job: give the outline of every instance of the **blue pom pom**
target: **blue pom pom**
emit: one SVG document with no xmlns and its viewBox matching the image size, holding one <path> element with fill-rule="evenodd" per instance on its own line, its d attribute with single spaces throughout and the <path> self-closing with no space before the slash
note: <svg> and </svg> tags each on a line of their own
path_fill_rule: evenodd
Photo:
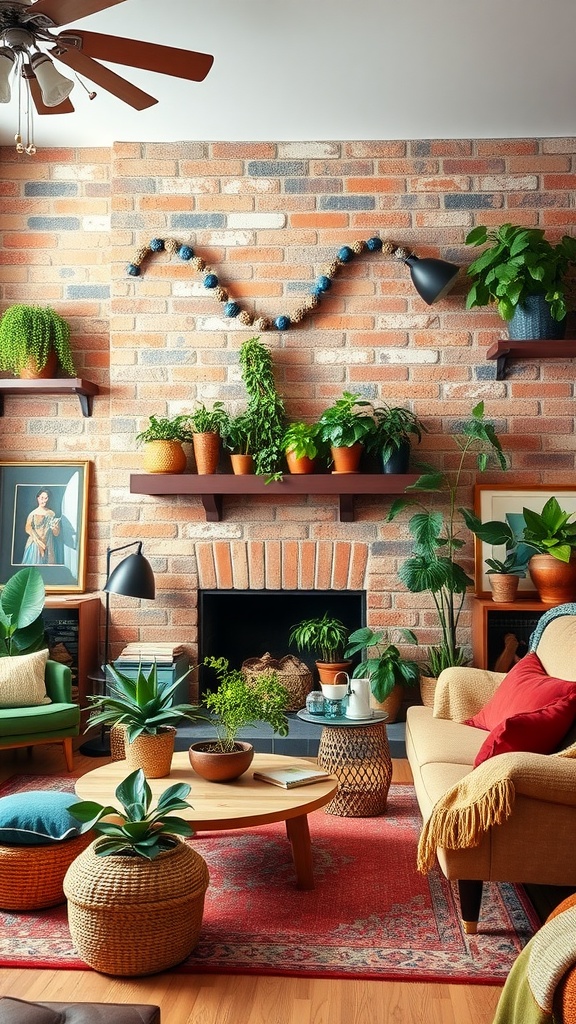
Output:
<svg viewBox="0 0 576 1024">
<path fill-rule="evenodd" d="M 381 239 L 377 237 L 370 237 L 366 242 L 366 246 L 369 251 L 373 252 L 381 250 L 383 244 Z"/>
<path fill-rule="evenodd" d="M 127 271 L 130 276 L 140 276 L 141 271 L 140 267 L 132 263 L 128 265 Z"/>
<path fill-rule="evenodd" d="M 289 317 L 285 315 L 281 315 L 276 318 L 274 322 L 275 326 L 278 330 L 286 330 L 291 326 L 291 321 Z"/>
<path fill-rule="evenodd" d="M 230 301 L 225 304 L 224 309 L 224 314 L 226 317 L 233 318 L 238 316 L 241 311 L 241 308 L 236 302 Z"/>
<path fill-rule="evenodd" d="M 205 287 L 211 289 L 217 287 L 219 283 L 217 275 L 210 273 L 204 279 L 203 283 Z"/>
<path fill-rule="evenodd" d="M 328 291 L 332 285 L 332 280 L 328 277 L 323 275 L 318 278 L 314 289 L 314 293 L 317 294 Z"/>
<path fill-rule="evenodd" d="M 194 251 L 190 246 L 186 245 L 182 245 L 178 251 L 178 256 L 183 260 L 190 260 L 194 255 Z"/>
<path fill-rule="evenodd" d="M 353 258 L 354 254 L 353 250 L 347 246 L 343 246 L 338 252 L 338 259 L 342 262 L 349 262 Z"/>
<path fill-rule="evenodd" d="M 149 248 L 154 252 L 164 251 L 164 240 L 157 238 L 153 238 L 150 242 Z"/>
</svg>

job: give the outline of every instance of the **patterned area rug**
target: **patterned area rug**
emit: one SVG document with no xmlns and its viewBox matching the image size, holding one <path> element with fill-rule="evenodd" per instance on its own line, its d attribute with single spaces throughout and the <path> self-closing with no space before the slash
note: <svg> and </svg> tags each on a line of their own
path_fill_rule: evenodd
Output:
<svg viewBox="0 0 576 1024">
<path fill-rule="evenodd" d="M 420 818 L 413 790 L 410 785 L 392 785 L 386 816 L 371 818 L 342 818 L 317 811 L 310 815 L 316 890 L 302 893 L 295 888 L 290 849 L 283 824 L 245 830 L 203 834 L 191 841 L 208 863 L 211 881 L 207 894 L 200 942 L 191 958 L 175 970 L 192 973 L 237 973 L 387 980 L 435 981 L 502 984 L 519 952 L 540 924 L 523 888 L 511 884 L 485 885 L 479 935 L 465 936 L 460 925 L 456 890 L 436 868 L 427 878 L 416 873 L 415 860 Z M 31 967 L 86 969 L 72 945 L 64 906 L 28 914 L 0 913 L 0 967 Z M 0 789 L 0 794 L 48 787 L 72 791 L 71 779 L 18 776 Z"/>
</svg>

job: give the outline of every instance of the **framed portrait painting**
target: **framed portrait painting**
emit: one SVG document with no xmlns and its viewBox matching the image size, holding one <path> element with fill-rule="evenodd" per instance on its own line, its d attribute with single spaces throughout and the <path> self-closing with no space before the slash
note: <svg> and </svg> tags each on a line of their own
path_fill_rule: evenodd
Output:
<svg viewBox="0 0 576 1024">
<path fill-rule="evenodd" d="M 527 508 L 539 513 L 548 499 L 555 496 L 564 512 L 576 513 L 576 486 L 540 485 L 521 487 L 510 486 L 506 484 L 477 484 L 474 490 L 474 511 L 483 523 L 494 520 L 508 523 L 517 542 L 521 540 L 525 523 L 522 509 Z M 475 576 L 476 594 L 481 597 L 491 597 L 490 585 L 485 562 L 486 558 L 505 559 L 507 553 L 505 545 L 493 545 L 475 538 Z M 525 578 L 520 578 L 518 593 L 527 597 L 536 596 L 536 589 L 528 573 Z M 522 543 L 517 548 L 522 554 Z M 527 549 L 527 556 L 534 551 Z"/>
<path fill-rule="evenodd" d="M 27 566 L 36 566 L 41 573 L 47 592 L 85 592 L 86 575 L 87 517 L 90 462 L 0 462 L 0 585 L 5 584 L 14 573 Z"/>
</svg>

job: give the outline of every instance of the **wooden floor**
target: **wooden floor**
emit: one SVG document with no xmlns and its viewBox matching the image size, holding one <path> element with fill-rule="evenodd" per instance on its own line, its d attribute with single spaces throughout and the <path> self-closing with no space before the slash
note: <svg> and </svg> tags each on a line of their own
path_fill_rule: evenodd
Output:
<svg viewBox="0 0 576 1024">
<path fill-rule="evenodd" d="M 163 1024 L 491 1024 L 501 989 L 489 986 L 347 981 L 222 975 L 187 975 L 168 973 L 132 980 L 112 978 L 92 972 L 25 969 L 0 969 L 0 994 L 34 1000 L 61 1001 L 143 1002 L 161 1005 Z M 0 783 L 14 774 L 65 774 L 63 755 L 59 747 L 36 747 L 30 758 L 25 750 L 0 752 Z M 80 775 L 104 762 L 76 753 L 74 775 Z M 409 768 L 406 761 L 394 761 L 393 781 L 410 782 Z"/>
</svg>

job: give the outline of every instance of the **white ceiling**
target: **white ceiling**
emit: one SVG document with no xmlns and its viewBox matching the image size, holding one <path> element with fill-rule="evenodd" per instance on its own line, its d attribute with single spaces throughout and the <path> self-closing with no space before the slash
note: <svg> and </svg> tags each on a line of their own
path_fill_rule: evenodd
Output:
<svg viewBox="0 0 576 1024">
<path fill-rule="evenodd" d="M 138 112 L 101 90 L 92 102 L 77 83 L 71 97 L 75 114 L 35 117 L 35 133 L 37 146 L 108 146 L 115 141 L 393 139 L 576 136 L 576 0 L 163 0 L 126 0 L 114 8 L 75 22 L 81 28 L 212 53 L 216 60 L 204 83 L 193 83 L 113 65 L 113 69 L 159 99 L 157 106 Z M 0 107 L 0 144 L 12 145 L 16 122 L 15 100 Z"/>
</svg>

